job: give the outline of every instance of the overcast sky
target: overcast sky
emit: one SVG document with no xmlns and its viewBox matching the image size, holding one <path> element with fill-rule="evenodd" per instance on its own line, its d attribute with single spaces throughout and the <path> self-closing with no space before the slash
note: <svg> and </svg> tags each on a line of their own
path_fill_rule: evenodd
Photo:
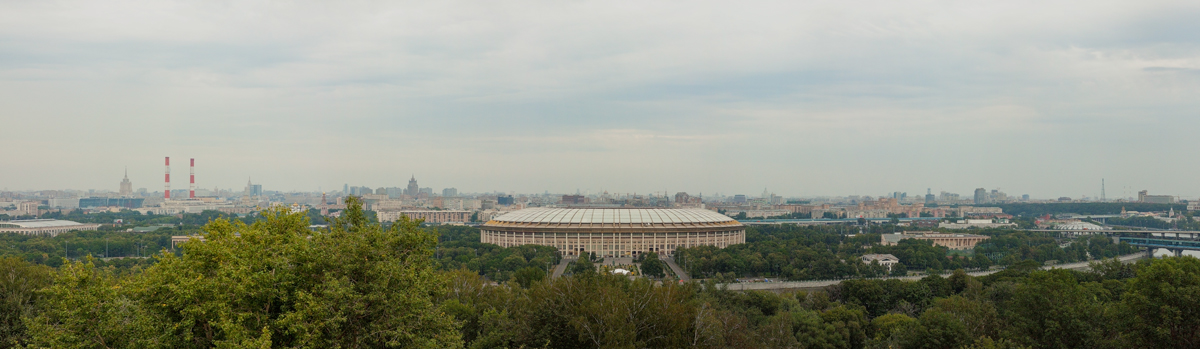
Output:
<svg viewBox="0 0 1200 349">
<path fill-rule="evenodd" d="M 410 175 L 436 190 L 543 192 L 583 191 L 760 194 L 764 188 L 784 196 L 921 194 L 928 189 L 969 194 L 976 186 L 1039 197 L 1099 195 L 1101 178 L 1106 178 L 1109 198 L 1143 189 L 1195 199 L 1200 193 L 1200 2 L 1108 1 L 782 1 L 778 2 L 716 1 L 424 1 L 19 1 L 0 1 L 0 189 L 117 189 L 125 165 L 135 186 L 161 191 L 162 157 L 172 156 L 175 188 L 186 188 L 186 158 L 197 158 L 198 186 L 242 189 L 249 176 L 267 190 L 340 190 L 343 185 L 404 186 Z"/>
</svg>

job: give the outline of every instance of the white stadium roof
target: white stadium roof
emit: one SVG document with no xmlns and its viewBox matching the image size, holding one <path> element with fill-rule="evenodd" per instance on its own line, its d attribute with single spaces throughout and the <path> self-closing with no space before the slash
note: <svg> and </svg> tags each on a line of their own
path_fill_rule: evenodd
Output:
<svg viewBox="0 0 1200 349">
<path fill-rule="evenodd" d="M 72 221 L 51 219 L 35 219 L 33 220 L 24 220 L 0 221 L 0 226 L 7 225 L 12 225 L 21 228 L 41 228 L 60 227 L 81 226 L 85 224 Z"/>
<path fill-rule="evenodd" d="M 572 224 L 675 224 L 735 222 L 732 218 L 710 210 L 698 209 L 643 209 L 609 208 L 594 209 L 580 208 L 530 208 L 509 213 L 493 218 L 493 221 L 519 223 Z"/>
</svg>

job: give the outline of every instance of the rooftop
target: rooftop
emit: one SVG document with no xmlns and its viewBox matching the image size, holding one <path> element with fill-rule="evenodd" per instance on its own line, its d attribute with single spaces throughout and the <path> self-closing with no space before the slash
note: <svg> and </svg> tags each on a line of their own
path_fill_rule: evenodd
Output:
<svg viewBox="0 0 1200 349">
<path fill-rule="evenodd" d="M 0 226 L 15 226 L 21 228 L 36 228 L 59 227 L 80 226 L 85 224 L 72 221 L 51 219 L 34 219 L 30 220 L 22 220 L 0 221 Z"/>
<path fill-rule="evenodd" d="M 530 208 L 501 215 L 492 220 L 500 222 L 528 223 L 563 224 L 676 224 L 699 223 L 737 223 L 731 218 L 713 211 L 701 209 L 645 209 L 623 208 L 604 209 L 586 208 Z"/>
</svg>

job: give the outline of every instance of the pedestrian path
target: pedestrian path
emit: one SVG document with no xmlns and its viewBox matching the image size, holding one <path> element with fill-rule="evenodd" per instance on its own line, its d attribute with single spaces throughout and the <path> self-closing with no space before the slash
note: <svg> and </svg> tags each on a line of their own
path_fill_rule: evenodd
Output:
<svg viewBox="0 0 1200 349">
<path fill-rule="evenodd" d="M 570 259 L 563 258 L 560 262 L 555 268 L 552 274 L 551 278 L 558 278 L 564 273 L 567 266 L 572 260 Z"/>
<path fill-rule="evenodd" d="M 673 261 L 673 258 L 666 258 L 662 260 L 665 261 L 672 270 L 680 279 L 680 280 L 685 282 L 691 279 L 689 275 L 679 266 Z"/>
</svg>

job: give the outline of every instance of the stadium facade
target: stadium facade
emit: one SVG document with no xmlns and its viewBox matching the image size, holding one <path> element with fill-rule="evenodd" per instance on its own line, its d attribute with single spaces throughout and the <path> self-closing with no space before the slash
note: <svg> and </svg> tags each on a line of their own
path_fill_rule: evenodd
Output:
<svg viewBox="0 0 1200 349">
<path fill-rule="evenodd" d="M 575 256 L 584 251 L 603 257 L 633 257 L 651 250 L 661 255 L 672 255 L 677 248 L 707 246 L 724 247 L 745 242 L 745 227 L 734 219 L 710 210 L 696 209 L 583 208 L 531 208 L 512 212 L 494 218 L 481 226 L 481 242 L 508 247 L 530 244 L 556 247 L 563 256 Z"/>
</svg>

